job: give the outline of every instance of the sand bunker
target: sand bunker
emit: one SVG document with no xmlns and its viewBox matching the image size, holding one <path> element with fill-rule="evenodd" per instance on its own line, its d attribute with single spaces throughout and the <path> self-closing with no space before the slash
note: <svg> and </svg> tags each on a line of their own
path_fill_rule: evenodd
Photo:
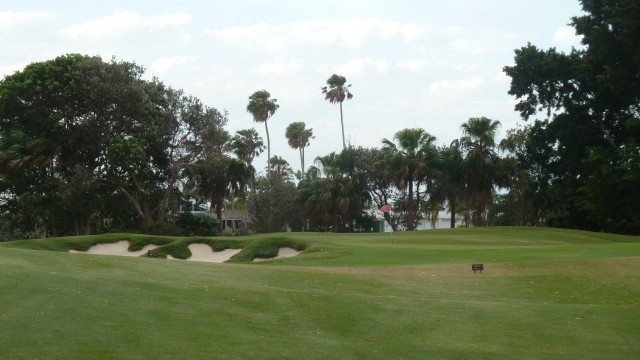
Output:
<svg viewBox="0 0 640 360">
<path fill-rule="evenodd" d="M 240 252 L 242 249 L 227 249 L 220 251 L 214 252 L 210 245 L 205 244 L 201 244 L 195 243 L 188 246 L 188 247 L 192 254 L 192 256 L 186 260 L 192 261 L 211 262 L 218 263 L 222 263 L 228 260 L 233 256 Z M 168 255 L 166 259 L 175 260 L 181 260 Z"/>
<path fill-rule="evenodd" d="M 71 253 L 109 255 L 124 256 L 140 256 L 145 254 L 150 250 L 158 248 L 158 245 L 147 245 L 142 249 L 138 251 L 128 251 L 131 242 L 124 240 L 113 243 L 106 243 L 94 245 L 87 251 L 68 250 Z M 241 251 L 241 249 L 226 249 L 222 251 L 214 252 L 210 245 L 195 243 L 187 246 L 193 255 L 186 260 L 193 261 L 223 263 Z M 271 258 L 257 258 L 253 261 L 264 261 L 284 258 L 296 256 L 302 252 L 288 247 L 279 248 L 278 256 Z M 175 258 L 168 254 L 166 259 L 175 260 L 181 260 Z"/>
<path fill-rule="evenodd" d="M 303 252 L 299 251 L 292 248 L 284 247 L 280 248 L 277 256 L 272 258 L 255 258 L 254 261 L 256 262 L 261 261 L 265 261 L 270 260 L 279 259 L 296 256 Z"/>
<path fill-rule="evenodd" d="M 157 245 L 147 245 L 140 250 L 136 251 L 128 251 L 131 242 L 124 240 L 113 243 L 107 243 L 99 244 L 92 246 L 87 252 L 83 251 L 69 250 L 70 253 L 91 254 L 107 255 L 126 256 L 139 256 L 147 253 L 148 250 L 154 249 L 158 247 Z"/>
</svg>

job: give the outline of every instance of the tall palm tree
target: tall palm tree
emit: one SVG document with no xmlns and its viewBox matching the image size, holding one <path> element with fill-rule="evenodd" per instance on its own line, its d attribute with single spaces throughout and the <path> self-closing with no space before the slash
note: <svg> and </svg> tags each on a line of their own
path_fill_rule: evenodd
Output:
<svg viewBox="0 0 640 360">
<path fill-rule="evenodd" d="M 482 226 L 486 225 L 486 213 L 493 200 L 493 187 L 496 182 L 498 157 L 495 150 L 497 145 L 496 140 L 497 131 L 501 125 L 499 121 L 490 119 L 485 117 L 471 118 L 465 123 L 461 125 L 463 136 L 460 140 L 461 146 L 465 154 L 463 162 L 463 171 L 466 182 L 466 194 L 467 202 L 476 209 L 473 219 L 474 226 Z"/>
<path fill-rule="evenodd" d="M 250 128 L 237 131 L 235 136 L 231 140 L 230 146 L 238 158 L 249 165 L 251 165 L 254 158 L 259 155 L 264 151 L 264 145 L 262 139 L 254 128 Z"/>
<path fill-rule="evenodd" d="M 420 203 L 419 191 L 415 192 L 419 195 L 414 197 L 414 184 L 418 190 L 421 182 L 425 179 L 429 164 L 435 156 L 436 151 L 434 143 L 436 138 L 423 129 L 417 128 L 413 129 L 404 129 L 399 131 L 394 135 L 394 139 L 398 142 L 398 146 L 388 139 L 383 139 L 383 145 L 382 152 L 378 161 L 384 168 L 387 173 L 393 176 L 396 187 L 400 190 L 408 189 L 407 200 L 408 213 L 406 226 L 407 230 L 415 230 L 415 217 L 418 210 L 416 205 Z"/>
<path fill-rule="evenodd" d="M 342 103 L 346 100 L 352 99 L 353 95 L 350 93 L 349 88 L 352 84 L 346 85 L 346 79 L 344 76 L 333 74 L 327 81 L 327 86 L 322 87 L 322 93 L 325 94 L 325 100 L 327 100 L 332 104 L 339 103 L 341 123 L 342 133 L 343 149 L 346 149 L 346 144 L 344 131 L 343 114 Z"/>
<path fill-rule="evenodd" d="M 305 165 L 304 148 L 310 145 L 309 140 L 314 138 L 312 129 L 306 129 L 305 126 L 306 126 L 304 122 L 292 122 L 286 129 L 285 135 L 291 148 L 299 150 L 301 165 L 301 173 L 303 177 L 305 170 Z"/>
<path fill-rule="evenodd" d="M 246 109 L 248 112 L 252 114 L 254 121 L 259 122 L 264 122 L 266 131 L 267 141 L 268 169 L 270 169 L 270 161 L 271 157 L 270 152 L 270 140 L 267 121 L 275 112 L 280 107 L 276 103 L 278 99 L 271 99 L 268 91 L 264 90 L 260 90 L 253 93 L 249 98 L 249 102 Z"/>
</svg>

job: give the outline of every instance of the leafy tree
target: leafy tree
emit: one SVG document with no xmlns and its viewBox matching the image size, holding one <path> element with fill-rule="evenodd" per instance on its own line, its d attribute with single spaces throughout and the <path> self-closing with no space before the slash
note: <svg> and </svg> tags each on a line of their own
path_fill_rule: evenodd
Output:
<svg viewBox="0 0 640 360">
<path fill-rule="evenodd" d="M 203 105 L 197 99 L 167 87 L 157 80 L 142 80 L 143 68 L 133 63 L 116 61 L 104 62 L 101 58 L 70 54 L 47 61 L 34 63 L 0 81 L 0 178 L 7 192 L 6 200 L 0 206 L 21 212 L 35 212 L 37 216 L 31 217 L 30 224 L 24 223 L 26 233 L 29 227 L 42 235 L 92 232 L 99 219 L 121 219 L 122 214 L 131 215 L 122 205 L 129 202 L 140 222 L 148 224 L 164 218 L 180 196 L 177 185 L 184 167 L 219 148 L 228 135 L 222 130 L 227 116 Z M 120 212 L 109 205 L 116 196 L 120 202 Z M 94 201 L 86 199 L 89 192 Z"/>
<path fill-rule="evenodd" d="M 294 204 L 296 189 L 292 181 L 293 175 L 293 171 L 287 161 L 281 157 L 277 156 L 273 156 L 269 162 L 270 168 L 267 168 L 267 175 L 259 178 L 252 186 L 251 191 L 247 200 L 247 208 L 250 218 L 250 226 L 257 232 L 276 232 L 295 229 L 297 230 L 301 229 L 301 225 L 300 212 Z"/>
<path fill-rule="evenodd" d="M 273 156 L 270 160 L 270 168 L 267 169 L 268 173 L 272 173 L 276 176 L 290 181 L 293 176 L 293 170 L 288 162 L 283 158 L 279 156 Z"/>
<path fill-rule="evenodd" d="M 377 162 L 381 155 L 381 150 L 377 148 L 350 147 L 342 152 L 350 158 L 353 165 L 353 173 L 358 175 L 361 179 L 361 181 L 368 193 L 370 201 L 374 204 L 376 209 L 380 209 L 384 205 L 394 203 L 392 212 L 383 213 L 385 220 L 391 227 L 393 231 L 397 231 L 400 220 L 400 212 L 399 203 L 393 200 L 396 195 L 395 190 L 393 174 L 386 171 L 384 165 Z"/>
<path fill-rule="evenodd" d="M 344 131 L 343 113 L 342 104 L 345 100 L 349 100 L 353 98 L 353 96 L 349 90 L 352 84 L 346 85 L 346 79 L 344 76 L 333 74 L 327 81 L 327 85 L 322 88 L 322 93 L 325 94 L 325 100 L 327 100 L 332 104 L 339 103 L 341 123 L 343 145 L 343 149 L 347 149 Z"/>
<path fill-rule="evenodd" d="M 384 167 L 386 173 L 393 176 L 395 184 L 399 190 L 407 189 L 407 203 L 408 213 L 406 225 L 406 230 L 414 230 L 416 226 L 415 218 L 418 211 L 421 199 L 420 194 L 420 184 L 425 181 L 430 162 L 432 165 L 437 155 L 434 143 L 436 138 L 428 133 L 423 129 L 416 128 L 414 129 L 404 129 L 399 131 L 394 135 L 397 145 L 387 139 L 383 139 L 383 146 L 381 155 L 378 160 L 379 164 Z"/>
<path fill-rule="evenodd" d="M 304 122 L 292 122 L 286 129 L 285 135 L 288 140 L 289 146 L 293 148 L 299 150 L 301 165 L 301 173 L 303 177 L 305 170 L 305 166 L 304 148 L 310 145 L 309 140 L 314 138 L 312 129 L 306 129 L 306 126 Z"/>
<path fill-rule="evenodd" d="M 111 61 L 105 64 L 100 58 L 71 54 L 47 61 L 30 64 L 22 70 L 6 77 L 0 84 L 0 171 L 11 185 L 14 203 L 26 205 L 25 192 L 46 194 L 57 207 L 50 207 L 43 203 L 30 211 L 36 211 L 46 225 L 43 234 L 57 234 L 69 225 L 64 223 L 70 216 L 95 213 L 96 208 L 84 208 L 84 213 L 67 209 L 65 216 L 60 216 L 64 204 L 59 197 L 63 190 L 69 194 L 68 184 L 77 174 L 78 169 L 88 169 L 84 177 L 88 174 L 101 180 L 105 159 L 105 145 L 115 132 L 135 126 L 136 120 L 144 118 L 147 107 L 144 90 L 140 85 L 141 68 L 132 63 Z M 67 203 L 68 207 L 80 208 L 89 204 Z M 86 223 L 82 219 L 71 219 L 75 223 Z M 81 198 L 68 196 L 67 200 Z"/>
<path fill-rule="evenodd" d="M 260 90 L 253 93 L 249 98 L 249 102 L 247 106 L 247 112 L 252 114 L 254 121 L 259 122 L 264 122 L 267 139 L 268 168 L 270 168 L 271 153 L 270 152 L 270 140 L 267 122 L 279 107 L 276 103 L 278 99 L 271 99 L 268 91 L 264 90 Z"/>
<path fill-rule="evenodd" d="M 544 179 L 536 178 L 538 189 L 547 188 L 545 214 L 546 223 L 550 225 L 599 231 L 630 233 L 640 233 L 640 217 L 633 204 L 640 202 L 640 196 L 636 190 L 640 185 L 640 81 L 640 21 L 640 6 L 634 0 L 581 0 L 584 15 L 572 18 L 572 23 L 585 48 L 573 49 L 568 55 L 554 49 L 542 50 L 530 44 L 515 51 L 515 65 L 503 68 L 511 79 L 510 94 L 519 99 L 516 108 L 525 120 L 546 113 L 546 119 L 538 120 L 533 124 L 528 142 L 538 145 L 530 150 L 529 163 L 519 163 L 526 169 L 536 171 L 539 166 L 548 174 L 548 184 L 540 183 Z"/>
<path fill-rule="evenodd" d="M 541 166 L 535 165 L 534 152 L 533 147 L 538 147 L 530 141 L 533 130 L 530 126 L 507 130 L 507 136 L 500 142 L 500 147 L 506 151 L 507 155 L 503 162 L 507 166 L 513 168 L 510 172 L 512 177 L 509 181 L 509 192 L 498 196 L 489 214 L 491 218 L 490 222 L 495 225 L 508 225 L 533 226 L 545 224 L 545 200 L 548 190 L 546 186 L 549 182 L 548 175 Z M 530 164 L 531 166 L 525 167 L 520 164 Z"/>
<path fill-rule="evenodd" d="M 218 153 L 208 158 L 202 159 L 189 166 L 187 173 L 190 179 L 189 186 L 196 189 L 201 195 L 209 200 L 211 205 L 211 209 L 215 211 L 220 232 L 222 230 L 222 212 L 225 198 L 231 194 L 238 194 L 245 190 L 247 183 L 253 178 L 255 171 L 252 166 L 246 164 L 246 163 L 222 153 Z"/>
</svg>

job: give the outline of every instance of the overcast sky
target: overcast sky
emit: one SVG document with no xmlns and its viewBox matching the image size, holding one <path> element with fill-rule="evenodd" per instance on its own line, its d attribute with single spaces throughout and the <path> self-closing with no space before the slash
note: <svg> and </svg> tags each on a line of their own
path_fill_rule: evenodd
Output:
<svg viewBox="0 0 640 360">
<path fill-rule="evenodd" d="M 200 98 L 206 105 L 229 112 L 228 132 L 253 127 L 265 138 L 264 126 L 253 121 L 246 109 L 248 98 L 255 90 L 266 89 L 281 106 L 269 122 L 272 155 L 284 156 L 296 170 L 300 166 L 297 151 L 288 147 L 284 133 L 289 122 L 302 121 L 313 130 L 315 137 L 306 151 L 307 167 L 314 157 L 342 149 L 339 108 L 325 101 L 320 89 L 334 72 L 343 75 L 352 86 L 353 99 L 344 103 L 345 134 L 349 143 L 356 146 L 379 147 L 383 138 L 392 138 L 395 132 L 404 128 L 420 127 L 437 137 L 437 144 L 447 144 L 461 136 L 460 125 L 472 117 L 485 116 L 503 123 L 499 138 L 522 122 L 513 108 L 515 99 L 507 94 L 510 79 L 503 74 L 502 68 L 513 63 L 513 50 L 530 43 L 545 49 L 551 47 L 566 51 L 580 44 L 572 28 L 567 26 L 571 17 L 582 14 L 578 0 L 429 0 L 361 1 L 339 0 L 309 1 L 302 0 L 154 1 L 0 1 L 0 77 L 22 69 L 29 63 L 47 60 L 66 53 L 78 53 L 135 62 L 147 68 L 147 77 L 156 76 L 166 84 Z M 266 163 L 266 151 L 254 164 L 261 171 Z"/>
</svg>

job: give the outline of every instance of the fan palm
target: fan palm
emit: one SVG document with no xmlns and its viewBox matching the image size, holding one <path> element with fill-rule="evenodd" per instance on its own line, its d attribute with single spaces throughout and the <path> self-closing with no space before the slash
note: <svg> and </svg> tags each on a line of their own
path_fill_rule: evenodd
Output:
<svg viewBox="0 0 640 360">
<path fill-rule="evenodd" d="M 239 159 L 251 166 L 253 159 L 264 151 L 264 146 L 262 138 L 260 137 L 255 129 L 251 128 L 237 131 L 235 136 L 231 140 L 230 144 L 233 151 Z"/>
<path fill-rule="evenodd" d="M 303 177 L 305 170 L 305 165 L 304 148 L 310 145 L 309 140 L 314 138 L 312 129 L 305 129 L 305 122 L 292 122 L 286 129 L 285 135 L 291 148 L 299 150 L 300 159 L 301 163 L 301 171 Z"/>
<path fill-rule="evenodd" d="M 343 149 L 346 149 L 346 144 L 344 132 L 343 111 L 342 107 L 342 103 L 346 100 L 352 99 L 353 95 L 350 93 L 349 88 L 352 84 L 346 85 L 346 79 L 344 76 L 333 74 L 327 81 L 327 86 L 322 87 L 322 93 L 325 94 L 325 100 L 327 100 L 332 104 L 338 103 L 340 110 L 341 125 L 342 133 Z"/>
<path fill-rule="evenodd" d="M 465 123 L 461 125 L 463 133 L 460 143 L 465 154 L 463 162 L 463 171 L 466 184 L 466 194 L 467 202 L 475 208 L 474 225 L 479 226 L 486 225 L 486 212 L 493 201 L 493 186 L 495 182 L 497 173 L 497 166 L 498 157 L 495 151 L 496 147 L 496 135 L 501 123 L 496 120 L 492 120 L 485 117 L 478 118 L 471 118 Z"/>
<path fill-rule="evenodd" d="M 260 90 L 253 93 L 249 98 L 249 102 L 246 109 L 248 112 L 252 114 L 254 121 L 259 122 L 264 122 L 266 132 L 267 140 L 268 170 L 270 167 L 270 161 L 271 157 L 270 152 L 270 140 L 267 121 L 275 112 L 280 107 L 276 103 L 278 99 L 271 99 L 268 91 L 264 90 Z"/>
<path fill-rule="evenodd" d="M 414 198 L 414 184 L 418 189 L 420 184 L 425 178 L 428 169 L 427 165 L 434 157 L 436 151 L 434 143 L 436 138 L 424 130 L 419 128 L 412 129 L 404 129 L 397 132 L 394 137 L 398 144 L 397 145 L 387 139 L 383 139 L 383 145 L 382 152 L 378 161 L 388 174 L 393 176 L 396 187 L 400 190 L 408 189 L 407 203 L 408 211 L 407 224 L 406 226 L 407 230 L 415 230 L 415 225 L 414 220 L 418 209 L 416 206 L 420 201 L 419 195 Z"/>
</svg>

